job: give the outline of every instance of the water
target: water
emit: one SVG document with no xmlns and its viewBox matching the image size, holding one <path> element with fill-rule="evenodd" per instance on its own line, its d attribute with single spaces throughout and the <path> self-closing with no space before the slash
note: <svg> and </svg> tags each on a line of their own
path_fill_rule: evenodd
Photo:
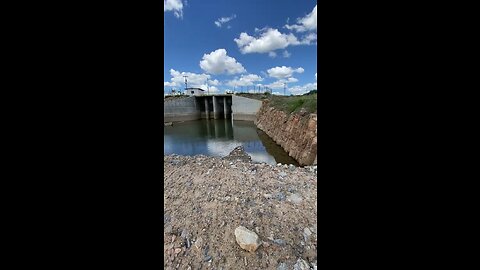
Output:
<svg viewBox="0 0 480 270">
<path fill-rule="evenodd" d="M 276 163 L 300 165 L 292 158 L 278 145 L 267 135 L 256 127 L 253 122 L 243 121 L 233 121 L 229 119 L 203 120 L 188 121 L 180 123 L 174 123 L 173 126 L 166 126 L 164 130 L 164 154 L 174 154 L 191 156 L 200 154 L 210 156 L 222 157 L 226 156 L 236 147 L 242 145 L 247 153 L 251 156 L 254 162 L 264 162 L 270 164 L 278 164 Z"/>
</svg>

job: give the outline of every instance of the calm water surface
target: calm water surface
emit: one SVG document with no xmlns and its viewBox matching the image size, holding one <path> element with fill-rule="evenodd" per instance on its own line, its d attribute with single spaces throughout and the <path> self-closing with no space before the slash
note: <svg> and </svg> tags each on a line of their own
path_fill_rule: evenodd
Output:
<svg viewBox="0 0 480 270">
<path fill-rule="evenodd" d="M 243 145 L 244 149 L 252 158 L 253 162 L 264 162 L 270 164 L 282 163 L 283 164 L 293 164 L 298 167 L 298 163 L 286 153 L 286 152 L 261 130 L 257 129 L 253 122 L 243 121 L 233 121 L 229 119 L 203 120 L 189 121 L 178 123 L 174 123 L 173 126 L 166 126 L 164 130 L 164 154 L 193 155 L 204 154 L 202 155 L 222 157 L 227 156 L 235 147 Z"/>
</svg>

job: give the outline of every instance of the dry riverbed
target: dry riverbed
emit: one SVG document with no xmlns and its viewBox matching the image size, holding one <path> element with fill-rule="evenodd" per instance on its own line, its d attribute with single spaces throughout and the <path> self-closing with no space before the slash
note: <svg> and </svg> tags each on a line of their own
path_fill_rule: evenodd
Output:
<svg viewBox="0 0 480 270">
<path fill-rule="evenodd" d="M 241 154 L 242 150 L 236 149 L 230 156 L 223 158 L 200 156 L 189 157 L 174 155 L 164 156 L 164 268 L 169 269 L 317 269 L 317 189 L 316 166 L 304 168 L 284 165 L 273 165 L 252 163 L 247 156 Z M 236 241 L 235 228 L 242 226 L 258 235 L 261 244 L 255 252 L 249 252 L 241 248 Z"/>
</svg>

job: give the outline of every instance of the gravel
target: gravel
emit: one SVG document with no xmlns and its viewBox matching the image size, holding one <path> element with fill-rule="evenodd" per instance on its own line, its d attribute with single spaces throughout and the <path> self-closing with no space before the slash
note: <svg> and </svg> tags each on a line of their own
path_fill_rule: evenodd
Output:
<svg viewBox="0 0 480 270">
<path fill-rule="evenodd" d="M 315 260 L 317 220 L 317 189 L 316 166 L 306 168 L 252 163 L 250 159 L 242 155 L 241 149 L 236 149 L 235 158 L 220 158 L 201 156 L 190 157 L 175 155 L 164 156 L 164 268 L 177 269 L 267 269 L 305 269 L 306 265 L 317 266 L 311 260 Z M 252 253 L 242 249 L 236 241 L 234 230 L 240 226 L 247 228 L 258 235 L 261 245 Z M 177 235 L 172 244 L 172 235 Z"/>
</svg>

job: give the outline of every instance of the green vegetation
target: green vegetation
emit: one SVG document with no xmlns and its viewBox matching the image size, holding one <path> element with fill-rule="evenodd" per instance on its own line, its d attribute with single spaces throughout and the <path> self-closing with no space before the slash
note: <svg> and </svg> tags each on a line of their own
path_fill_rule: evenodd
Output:
<svg viewBox="0 0 480 270">
<path fill-rule="evenodd" d="M 179 94 L 181 95 L 168 95 L 164 96 L 164 100 L 178 99 L 188 97 L 188 96 L 184 94 Z"/>
<path fill-rule="evenodd" d="M 270 105 L 275 108 L 284 111 L 288 113 L 294 113 L 299 112 L 302 108 L 306 110 L 306 112 L 311 113 L 315 113 L 317 110 L 317 94 L 308 94 L 310 95 L 294 96 L 273 96 L 269 99 L 270 101 Z"/>
<path fill-rule="evenodd" d="M 316 90 L 312 90 L 305 94 L 302 95 L 306 96 L 305 95 L 317 94 L 317 90 L 315 89 Z"/>
<path fill-rule="evenodd" d="M 284 111 L 288 113 L 292 113 L 298 112 L 303 108 L 309 113 L 315 113 L 317 110 L 317 90 L 312 90 L 307 93 L 303 95 L 296 96 L 290 95 L 292 96 L 271 95 L 270 93 L 255 94 L 249 93 L 239 93 L 236 95 L 244 97 L 260 100 L 267 99 L 272 107 Z"/>
</svg>

